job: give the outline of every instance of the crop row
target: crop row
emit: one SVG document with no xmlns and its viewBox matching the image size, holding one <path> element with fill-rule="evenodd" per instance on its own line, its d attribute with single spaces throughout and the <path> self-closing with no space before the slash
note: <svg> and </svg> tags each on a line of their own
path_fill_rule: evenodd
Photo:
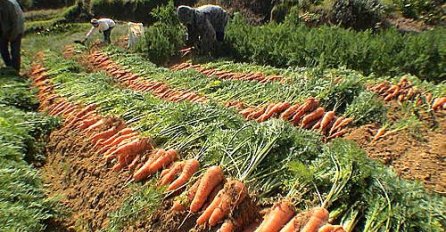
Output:
<svg viewBox="0 0 446 232">
<path fill-rule="evenodd" d="M 89 104 L 94 103 L 98 105 L 98 111 L 105 115 L 110 114 L 123 119 L 129 127 L 140 129 L 141 134 L 152 139 L 157 147 L 163 147 L 167 150 L 173 148 L 179 151 L 183 158 L 182 162 L 196 158 L 202 167 L 222 166 L 226 176 L 243 182 L 251 194 L 257 197 L 259 205 L 265 205 L 281 193 L 297 208 L 306 209 L 322 206 L 332 212 L 329 217 L 329 222 L 337 224 L 342 223 L 347 229 L 355 227 L 367 231 L 374 231 L 387 225 L 391 228 L 434 228 L 441 225 L 442 217 L 436 212 L 444 206 L 436 198 L 425 193 L 420 195 L 415 193 L 424 191 L 422 187 L 399 179 L 387 168 L 368 159 L 363 151 L 349 141 L 335 140 L 329 144 L 323 144 L 315 134 L 294 128 L 289 124 L 274 119 L 260 124 L 244 120 L 232 111 L 220 106 L 211 104 L 193 104 L 186 102 L 170 102 L 164 101 L 148 93 L 137 93 L 114 86 L 114 81 L 102 74 L 72 74 L 51 69 L 54 76 L 50 78 L 55 82 L 57 92 L 67 98 Z M 60 58 L 49 56 L 45 62 L 46 66 L 62 70 L 79 70 L 79 68 L 62 67 Z M 413 214 L 403 210 L 407 207 L 420 209 Z M 188 183 L 185 189 L 190 189 L 192 183 Z M 433 220 L 432 224 L 422 223 Z M 391 202 L 391 207 L 385 202 Z"/>
<path fill-rule="evenodd" d="M 43 144 L 47 136 L 52 129 L 57 126 L 58 121 L 54 118 L 34 112 L 37 107 L 37 100 L 34 96 L 34 91 L 30 89 L 29 83 L 23 78 L 12 73 L 8 74 L 2 68 L 0 78 L 0 190 L 0 222 L 2 231 L 40 231 L 45 229 L 45 221 L 60 215 L 60 212 L 55 200 L 46 196 L 44 189 L 44 185 L 38 173 L 31 164 L 39 165 L 45 160 Z"/>
</svg>

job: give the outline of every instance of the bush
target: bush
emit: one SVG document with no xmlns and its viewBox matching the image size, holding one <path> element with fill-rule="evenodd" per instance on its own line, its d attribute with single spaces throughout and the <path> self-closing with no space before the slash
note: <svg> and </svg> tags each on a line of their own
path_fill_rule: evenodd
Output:
<svg viewBox="0 0 446 232">
<path fill-rule="evenodd" d="M 93 0 L 91 4 L 91 8 L 92 14 L 96 17 L 107 17 L 119 20 L 134 21 L 136 22 L 151 23 L 155 21 L 155 19 L 150 13 L 151 10 L 158 6 L 167 4 L 167 0 Z"/>
<path fill-rule="evenodd" d="M 178 19 L 175 8 L 171 0 L 168 5 L 164 7 L 160 7 L 156 9 L 152 12 L 152 16 L 158 19 L 159 21 L 147 29 L 145 36 L 145 40 L 144 49 L 148 54 L 149 60 L 157 64 L 162 64 L 166 62 L 172 56 L 178 53 L 178 51 L 184 44 L 183 40 L 185 32 Z"/>
<path fill-rule="evenodd" d="M 348 68 L 360 71 L 366 75 L 373 73 L 380 75 L 397 75 L 405 73 L 410 73 L 417 76 L 421 79 L 439 82 L 446 79 L 446 40 L 442 39 L 446 37 L 446 29 L 441 28 L 416 34 L 407 34 L 403 35 L 394 30 L 390 30 L 375 34 L 370 31 L 358 32 L 335 27 L 322 26 L 317 28 L 310 28 L 287 21 L 283 24 L 272 24 L 260 26 L 250 26 L 242 18 L 237 16 L 228 25 L 226 36 L 227 51 L 233 51 L 227 55 L 240 60 L 272 65 L 277 67 L 298 66 L 308 67 L 323 66 L 329 68 L 336 68 L 344 66 Z"/>
<path fill-rule="evenodd" d="M 378 0 L 336 0 L 333 5 L 330 16 L 331 20 L 335 23 L 347 28 L 353 28 L 357 30 L 363 30 L 369 28 L 373 28 L 377 23 L 381 21 L 384 12 L 384 8 Z"/>
</svg>

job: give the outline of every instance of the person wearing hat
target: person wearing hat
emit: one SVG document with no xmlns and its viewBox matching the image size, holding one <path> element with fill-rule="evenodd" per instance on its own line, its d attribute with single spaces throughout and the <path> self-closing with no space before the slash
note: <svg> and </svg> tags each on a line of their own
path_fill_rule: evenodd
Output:
<svg viewBox="0 0 446 232">
<path fill-rule="evenodd" d="M 90 30 L 86 35 L 83 41 L 81 42 L 83 43 L 88 39 L 94 31 L 98 31 L 103 33 L 104 39 L 103 41 L 108 44 L 112 43 L 111 42 L 111 37 L 110 39 L 112 29 L 114 28 L 116 24 L 115 23 L 112 19 L 106 18 L 97 19 L 93 18 L 90 22 L 92 24 L 92 28 Z"/>
<path fill-rule="evenodd" d="M 187 27 L 188 38 L 187 43 L 196 47 L 200 53 L 206 54 L 214 50 L 217 41 L 222 42 L 224 39 L 224 33 L 229 17 L 226 11 L 219 6 L 215 5 L 204 5 L 197 8 L 191 8 L 191 7 L 182 5 L 177 8 L 177 14 L 181 23 Z"/>
<path fill-rule="evenodd" d="M 3 60 L 6 66 L 12 67 L 19 72 L 20 70 L 21 59 L 20 54 L 21 40 L 23 36 L 24 32 L 24 15 L 22 10 L 20 6 L 16 0 L 0 0 L 0 52 Z"/>
</svg>

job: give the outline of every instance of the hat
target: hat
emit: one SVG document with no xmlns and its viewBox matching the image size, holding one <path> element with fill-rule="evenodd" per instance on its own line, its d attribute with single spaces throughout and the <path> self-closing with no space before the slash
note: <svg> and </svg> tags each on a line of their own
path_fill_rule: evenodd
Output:
<svg viewBox="0 0 446 232">
<path fill-rule="evenodd" d="M 98 24 L 98 20 L 96 18 L 92 18 L 94 19 L 91 19 L 90 23 L 93 24 Z"/>
</svg>

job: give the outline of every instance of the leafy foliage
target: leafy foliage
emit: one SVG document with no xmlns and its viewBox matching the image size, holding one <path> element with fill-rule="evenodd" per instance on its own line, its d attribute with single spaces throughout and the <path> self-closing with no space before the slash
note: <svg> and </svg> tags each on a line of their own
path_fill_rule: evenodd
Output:
<svg viewBox="0 0 446 232">
<path fill-rule="evenodd" d="M 445 68 L 446 62 L 446 42 L 442 38 L 446 36 L 446 30 L 441 28 L 412 35 L 403 35 L 394 30 L 390 30 L 375 34 L 370 31 L 357 32 L 340 28 L 323 26 L 318 28 L 310 28 L 293 23 L 271 24 L 260 26 L 250 26 L 239 16 L 235 16 L 227 28 L 227 55 L 234 59 L 262 64 L 267 64 L 279 67 L 291 66 L 312 67 L 318 66 L 327 67 L 340 67 L 344 66 L 350 69 L 361 71 L 366 75 L 372 73 L 379 75 L 396 75 L 404 73 L 411 73 L 424 80 L 440 82 L 446 78 Z"/>
<path fill-rule="evenodd" d="M 45 220 L 60 214 L 59 208 L 56 203 L 56 199 L 47 199 L 43 190 L 43 184 L 39 178 L 36 170 L 25 161 L 41 161 L 44 159 L 43 152 L 42 139 L 58 124 L 57 120 L 36 113 L 23 111 L 23 109 L 28 110 L 35 107 L 36 100 L 32 98 L 32 93 L 26 85 L 27 82 L 18 77 L 10 76 L 0 78 L 0 145 L 1 149 L 0 154 L 0 223 L 4 231 L 42 231 L 45 227 L 44 220 Z"/>
<path fill-rule="evenodd" d="M 353 118 L 356 125 L 360 125 L 372 122 L 382 123 L 386 120 L 386 116 L 387 110 L 382 100 L 381 100 L 373 93 L 368 91 L 364 91 L 359 94 L 346 109 L 345 115 Z"/>
<path fill-rule="evenodd" d="M 143 50 L 147 52 L 149 60 L 157 64 L 162 64 L 166 62 L 172 56 L 178 53 L 179 48 L 183 47 L 184 41 L 183 42 L 184 35 L 184 28 L 180 24 L 176 15 L 175 8 L 171 0 L 168 5 L 161 7 L 156 8 L 152 13 L 153 16 L 159 20 L 159 21 L 147 29 L 145 35 L 145 43 L 143 46 Z"/>
</svg>

